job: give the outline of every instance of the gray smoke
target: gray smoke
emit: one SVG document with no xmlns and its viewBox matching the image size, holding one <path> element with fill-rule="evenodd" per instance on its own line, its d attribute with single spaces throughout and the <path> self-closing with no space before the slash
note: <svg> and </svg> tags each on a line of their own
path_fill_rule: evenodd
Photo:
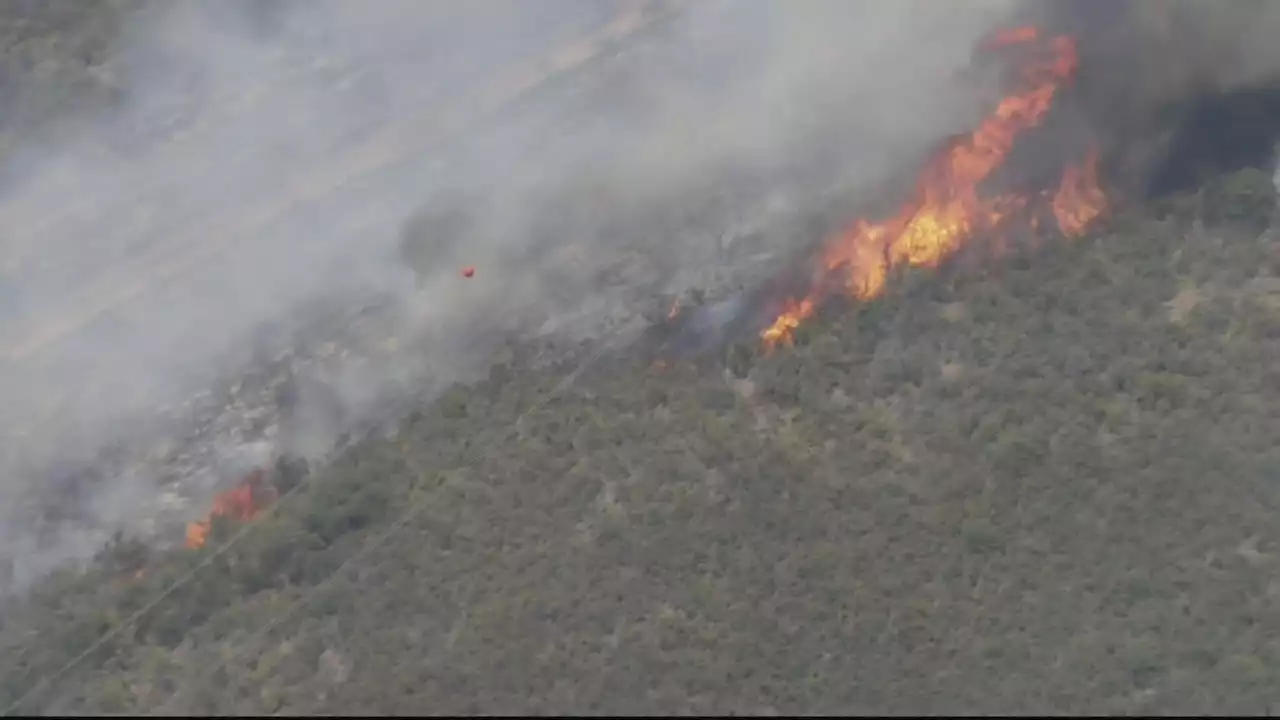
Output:
<svg viewBox="0 0 1280 720">
<path fill-rule="evenodd" d="M 28 498 L 54 492 L 49 467 L 81 468 L 114 444 L 140 442 L 171 414 L 198 412 L 214 379 L 247 361 L 257 337 L 286 338 L 338 307 L 353 311 L 376 298 L 395 338 L 415 351 L 329 372 L 328 395 L 297 400 L 305 416 L 351 418 L 374 412 L 388 395 L 444 385 L 481 360 L 488 339 L 536 308 L 599 308 L 594 318 L 552 311 L 545 328 L 581 337 L 611 333 L 627 288 L 652 282 L 611 259 L 636 243 L 676 286 L 721 272 L 729 232 L 773 233 L 770 223 L 835 190 L 854 199 L 946 135 L 969 125 L 986 100 L 959 81 L 976 39 L 1011 15 L 1013 0 L 955 3 L 900 0 L 685 3 L 675 20 L 511 105 L 492 106 L 495 82 L 608 23 L 637 3 L 572 0 L 461 2 L 450 0 L 315 1 L 302 3 L 163 3 L 141 17 L 96 72 L 121 93 L 118 108 L 86 116 L 65 132 L 21 148 L 22 172 L 0 195 L 0 252 L 6 301 L 0 308 L 0 425 L 4 443 L 0 553 L 25 557 L 25 577 L 93 551 L 106 529 L 135 522 L 140 507 L 160 494 L 154 479 L 125 473 L 93 479 L 51 541 L 32 536 Z M 435 196 L 460 189 L 485 200 L 483 214 L 462 245 L 428 258 L 422 288 L 403 264 L 399 244 L 405 222 Z M 322 418 L 292 441 L 314 453 L 338 431 Z M 685 218 L 678 207 L 720 192 L 723 207 Z M 807 184 L 777 180 L 816 167 L 829 169 Z M 739 176 L 749 177 L 739 198 L 724 188 Z M 458 277 L 459 262 L 478 268 L 471 280 Z M 773 238 L 775 252 L 797 240 Z"/>
<path fill-rule="evenodd" d="M 1139 0 L 1140 13 L 1151 18 L 1147 25 L 1163 30 L 1158 56 L 1165 58 L 1167 73 L 1176 83 L 1199 84 L 1219 90 L 1275 81 L 1280 72 L 1280 49 L 1274 41 L 1280 26 L 1280 6 L 1267 0 L 1245 0 L 1229 3 L 1218 3 L 1211 0 L 1174 0 L 1162 3 L 1158 0 Z"/>
<path fill-rule="evenodd" d="M 1077 36 L 1085 63 L 1079 80 L 1090 117 L 1086 120 L 1108 143 L 1141 144 L 1144 139 L 1159 135 L 1179 120 L 1175 111 L 1181 104 L 1202 95 L 1276 84 L 1280 79 L 1280 51 L 1272 40 L 1280 30 L 1280 5 L 1266 0 L 1245 0 L 1223 3 L 1212 0 L 1063 0 L 1059 2 L 1027 1 L 1020 10 L 1028 20 Z"/>
</svg>

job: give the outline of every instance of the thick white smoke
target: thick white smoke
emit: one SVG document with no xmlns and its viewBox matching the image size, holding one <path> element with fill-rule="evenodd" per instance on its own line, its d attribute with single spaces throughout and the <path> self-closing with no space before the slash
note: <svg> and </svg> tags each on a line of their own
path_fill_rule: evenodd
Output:
<svg viewBox="0 0 1280 720">
<path fill-rule="evenodd" d="M 626 49 L 590 60 L 583 71 L 502 108 L 485 105 L 495 82 L 633 10 L 637 3 L 572 0 L 460 2 L 453 0 L 318 1 L 274 6 L 181 2 L 158 4 L 120 40 L 118 53 L 97 72 L 121 90 L 123 106 L 73 124 L 75 130 L 22 150 L 23 172 L 0 198 L 0 251 L 7 299 L 0 311 L 0 426 L 5 444 L 0 553 L 23 558 L 20 575 L 29 578 L 52 563 L 91 553 L 108 529 L 135 521 L 139 506 L 158 494 L 153 478 L 103 477 L 74 502 L 92 532 L 76 537 L 68 523 L 45 546 L 35 542 L 21 497 L 52 492 L 49 471 L 89 462 L 106 444 L 154 431 L 145 421 L 162 409 L 180 410 L 241 357 L 253 332 L 270 322 L 278 335 L 313 321 L 320 308 L 350 306 L 375 293 L 392 295 L 402 336 L 429 336 L 429 356 L 364 368 L 336 399 L 352 414 L 370 411 L 384 390 L 447 380 L 474 358 L 475 338 L 502 325 L 509 309 L 536 307 L 561 286 L 563 255 L 532 253 L 538 242 L 592 247 L 617 241 L 592 230 L 548 241 L 544 226 L 556 195 L 596 192 L 595 212 L 682 201 L 713 191 L 724 166 L 747 167 L 766 180 L 798 166 L 824 162 L 845 192 L 871 186 L 941 137 L 968 125 L 983 101 L 959 80 L 976 39 L 1009 16 L 1013 0 L 955 3 L 898 0 L 686 3 L 672 24 Z M 479 268 L 475 279 L 463 282 L 449 263 L 418 292 L 397 256 L 400 228 L 413 211 L 440 190 L 462 187 L 490 200 L 483 228 L 458 255 Z M 724 229 L 668 224 L 641 234 L 647 248 L 680 267 L 694 244 Z M 794 191 L 779 207 L 799 213 L 806 198 Z M 574 301 L 586 306 L 596 299 L 586 284 Z"/>
</svg>

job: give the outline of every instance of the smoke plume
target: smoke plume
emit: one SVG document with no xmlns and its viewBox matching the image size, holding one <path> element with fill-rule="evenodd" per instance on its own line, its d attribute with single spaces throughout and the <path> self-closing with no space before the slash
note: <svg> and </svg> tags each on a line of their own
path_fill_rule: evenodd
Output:
<svg viewBox="0 0 1280 720">
<path fill-rule="evenodd" d="M 742 235 L 765 236 L 756 255 L 778 256 L 813 237 L 779 228 L 835 193 L 854 201 L 978 115 L 990 98 L 965 74 L 976 39 L 1015 15 L 1014 0 L 938 4 L 922 0 L 648 3 L 581 0 L 458 2 L 450 0 L 315 1 L 302 3 L 159 3 L 139 14 L 95 73 L 118 91 L 119 102 L 19 147 L 0 201 L 4 303 L 0 308 L 0 428 L 5 438 L 0 554 L 15 558 L 19 579 L 30 579 L 57 562 L 88 556 L 115 528 L 137 526 L 138 515 L 172 493 L 147 473 L 100 469 L 111 455 L 172 454 L 174 419 L 222 412 L 209 389 L 220 379 L 287 354 L 285 346 L 325 325 L 359 326 L 362 308 L 377 306 L 381 324 L 376 344 L 400 347 L 373 360 L 325 365 L 279 392 L 301 421 L 287 431 L 266 420 L 229 438 L 200 438 L 220 460 L 184 493 L 207 499 L 212 484 L 280 449 L 320 456 L 346 425 L 385 409 L 386 398 L 463 379 L 501 334 L 524 321 L 575 339 L 605 339 L 624 329 L 639 297 L 730 277 L 743 256 L 724 252 Z M 470 219 L 459 237 L 433 239 L 413 274 L 400 244 L 407 224 L 465 195 Z M 1222 65 L 1221 82 L 1240 82 L 1260 72 L 1272 47 L 1260 41 L 1256 56 Z M 672 19 L 582 44 L 622 16 L 668 11 Z M 53 494 L 71 506 L 52 521 L 32 508 Z M 524 94 L 510 92 L 532 77 L 543 81 Z M 193 450 L 181 458 L 191 472 L 202 462 Z M 574 51 L 592 56 L 574 67 Z"/>
</svg>

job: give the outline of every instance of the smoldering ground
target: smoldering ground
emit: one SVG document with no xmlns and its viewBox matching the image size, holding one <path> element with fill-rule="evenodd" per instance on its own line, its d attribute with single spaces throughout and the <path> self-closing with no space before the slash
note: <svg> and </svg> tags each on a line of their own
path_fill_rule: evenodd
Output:
<svg viewBox="0 0 1280 720">
<path fill-rule="evenodd" d="M 1272 144 L 1280 137 L 1280 122 L 1274 109 L 1280 106 L 1280 55 L 1271 39 L 1280 28 L 1280 6 L 1263 0 L 1224 4 L 1204 0 L 1051 1 L 1026 2 L 1020 12 L 1027 20 L 1076 36 L 1083 61 L 1070 105 L 1075 112 L 1069 123 L 1087 131 L 1101 150 L 1112 193 L 1141 200 L 1175 190 L 1192 190 L 1212 175 L 1273 162 Z"/>
<path fill-rule="evenodd" d="M 408 0 L 348 3 L 333 1 L 279 5 L 271 16 L 245 16 L 213 3 L 164 3 L 136 16 L 97 72 L 117 89 L 118 103 L 19 148 L 24 173 L 7 184 L 0 209 L 7 302 L 0 310 L 0 347 L 5 357 L 0 420 L 5 430 L 4 543 L 26 580 L 60 561 L 88 556 L 115 527 L 133 527 L 165 494 L 147 472 L 116 470 L 83 485 L 47 479 L 83 477 L 109 447 L 126 457 L 173 454 L 173 439 L 219 447 L 282 443 L 270 413 L 208 434 L 174 430 L 201 413 L 216 419 L 226 410 L 208 388 L 249 362 L 290 362 L 288 344 L 309 341 L 308 359 L 328 399 L 298 400 L 303 416 L 355 418 L 379 412 L 389 397 L 463 378 L 502 333 L 523 321 L 580 340 L 620 333 L 644 293 L 726 280 L 739 263 L 814 241 L 788 220 L 834 192 L 854 197 L 976 117 L 986 99 L 957 81 L 977 37 L 1009 18 L 1012 2 L 713 2 L 688 4 L 670 19 L 507 104 L 486 106 L 492 87 L 548 54 L 632 11 L 628 4 L 586 1 L 461 3 Z M 404 224 L 434 194 L 457 190 L 485 200 L 473 229 L 463 238 L 432 238 L 422 288 L 398 255 Z M 341 363 L 343 348 L 324 350 L 326 334 L 342 335 L 365 306 L 379 308 L 362 341 L 375 358 Z M 75 510 L 37 534 L 31 497 L 71 494 Z M 200 452 L 185 451 L 182 473 L 218 476 Z M 339 430 L 319 421 L 299 444 L 321 447 Z M 759 242 L 752 253 L 729 253 L 741 234 Z M 478 269 L 470 280 L 456 273 L 462 261 Z"/>
</svg>

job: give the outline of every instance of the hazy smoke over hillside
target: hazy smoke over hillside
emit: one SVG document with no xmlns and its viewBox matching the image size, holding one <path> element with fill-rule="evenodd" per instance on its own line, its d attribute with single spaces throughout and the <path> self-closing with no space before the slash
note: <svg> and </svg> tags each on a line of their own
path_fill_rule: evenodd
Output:
<svg viewBox="0 0 1280 720">
<path fill-rule="evenodd" d="M 356 388 L 338 398 L 359 415 L 382 389 L 447 378 L 474 356 L 474 338 L 502 324 L 511 310 L 539 306 L 551 291 L 563 291 L 565 260 L 540 245 L 612 246 L 606 219 L 616 211 L 697 200 L 729 166 L 767 179 L 807 165 L 826 164 L 830 181 L 849 191 L 873 185 L 946 134 L 966 126 L 989 99 L 962 81 L 976 38 L 1010 16 L 1013 1 L 958 3 L 907 1 L 693 2 L 666 26 L 583 65 L 585 70 L 506 106 L 488 102 L 522 67 L 607 25 L 636 4 L 590 0 L 458 2 L 451 0 L 325 1 L 279 4 L 163 3 L 128 29 L 112 61 L 95 71 L 122 97 L 119 107 L 82 118 L 67 131 L 22 148 L 14 159 L 22 169 L 0 196 L 4 304 L 0 306 L 0 422 L 6 435 L 3 529 L 8 554 L 29 558 L 26 575 L 55 560 L 89 553 L 101 538 L 60 532 L 56 542 L 37 551 L 20 495 L 51 477 L 48 468 L 74 466 L 123 436 L 158 409 L 178 407 L 239 361 L 254 332 L 270 322 L 274 334 L 311 321 L 317 311 L 373 291 L 393 294 L 405 335 L 426 333 L 428 352 L 401 366 L 365 370 Z M 485 201 L 481 229 L 447 254 L 419 293 L 397 254 L 400 229 L 410 214 L 440 190 L 460 188 Z M 126 521 L 157 488 L 140 479 L 101 480 L 78 504 L 100 526 Z M 631 233 L 674 268 L 722 229 L 690 222 Z M 557 237 L 558 199 L 597 192 L 577 209 L 587 220 Z M 478 267 L 474 280 L 459 279 L 455 259 Z M 574 302 L 587 305 L 596 289 L 584 281 Z M 793 192 L 783 205 L 802 209 L 805 198 Z"/>
</svg>

